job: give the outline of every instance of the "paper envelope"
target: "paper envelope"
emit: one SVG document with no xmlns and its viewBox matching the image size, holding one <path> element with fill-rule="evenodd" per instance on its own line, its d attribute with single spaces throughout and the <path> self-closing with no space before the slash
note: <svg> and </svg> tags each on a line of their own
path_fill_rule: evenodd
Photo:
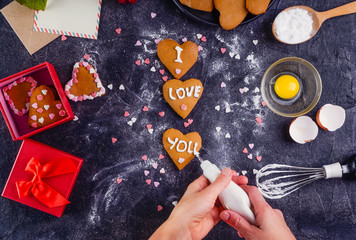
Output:
<svg viewBox="0 0 356 240">
<path fill-rule="evenodd" d="M 35 11 L 28 8 L 22 5 L 15 1 L 13 1 L 1 10 L 1 11 L 5 18 L 13 29 L 30 54 L 31 55 L 40 49 L 48 44 L 60 35 L 33 31 L 33 28 Z"/>
</svg>

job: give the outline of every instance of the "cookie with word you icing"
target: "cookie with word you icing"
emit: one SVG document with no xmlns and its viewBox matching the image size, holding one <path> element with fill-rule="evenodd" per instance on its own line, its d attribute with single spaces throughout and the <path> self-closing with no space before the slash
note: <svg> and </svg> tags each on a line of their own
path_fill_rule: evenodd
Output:
<svg viewBox="0 0 356 240">
<path fill-rule="evenodd" d="M 164 132 L 162 141 L 165 149 L 179 170 L 181 170 L 198 154 L 201 147 L 201 138 L 198 132 L 192 132 L 185 135 L 178 130 L 171 128 Z"/>
<path fill-rule="evenodd" d="M 175 79 L 166 82 L 163 86 L 163 95 L 165 99 L 174 110 L 184 119 L 187 117 L 197 103 L 201 96 L 203 92 L 203 86 L 200 80 L 195 79 L 191 79 L 184 81 L 182 81 Z"/>
<path fill-rule="evenodd" d="M 195 63 L 198 57 L 198 47 L 194 42 L 188 41 L 180 45 L 175 41 L 171 39 L 165 39 L 160 41 L 157 47 L 157 52 L 158 56 L 161 61 L 167 68 L 176 79 L 180 79 Z"/>
</svg>

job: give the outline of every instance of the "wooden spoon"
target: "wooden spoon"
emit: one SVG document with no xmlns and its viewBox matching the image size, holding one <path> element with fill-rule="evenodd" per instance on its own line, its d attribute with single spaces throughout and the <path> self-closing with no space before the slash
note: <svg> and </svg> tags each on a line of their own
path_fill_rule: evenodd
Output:
<svg viewBox="0 0 356 240">
<path fill-rule="evenodd" d="M 316 33 L 317 33 L 324 21 L 330 18 L 349 14 L 356 13 L 356 1 L 349 3 L 324 12 L 318 12 L 311 8 L 306 6 L 295 6 L 287 8 L 281 12 L 299 8 L 300 9 L 306 10 L 312 17 L 313 23 L 313 30 L 310 36 L 310 38 L 298 43 L 288 43 L 283 41 L 279 39 L 275 31 L 275 21 L 273 22 L 272 29 L 273 34 L 276 39 L 281 42 L 287 44 L 299 44 L 307 41 L 314 37 Z"/>
</svg>

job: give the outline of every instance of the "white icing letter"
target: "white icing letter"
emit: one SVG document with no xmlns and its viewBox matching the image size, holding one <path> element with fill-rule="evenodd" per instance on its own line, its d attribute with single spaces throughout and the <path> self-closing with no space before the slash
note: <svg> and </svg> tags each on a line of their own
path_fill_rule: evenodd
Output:
<svg viewBox="0 0 356 240">
<path fill-rule="evenodd" d="M 189 141 L 188 147 L 187 150 L 188 153 L 193 153 L 193 150 L 189 150 L 191 149 L 192 141 Z"/>
<path fill-rule="evenodd" d="M 185 142 L 186 141 L 180 140 L 177 145 L 176 150 L 177 148 L 177 152 L 185 152 L 187 148 L 187 143 Z M 182 142 L 184 144 L 184 148 L 183 149 L 179 149 L 179 147 Z"/>
<path fill-rule="evenodd" d="M 172 141 L 169 136 L 168 139 L 167 139 L 170 144 L 171 144 L 173 145 L 169 148 L 172 149 L 173 149 L 178 140 L 178 138 L 174 138 L 176 139 L 173 141 Z"/>
<path fill-rule="evenodd" d="M 195 86 L 194 97 L 199 98 L 199 94 L 201 87 L 202 86 Z"/>
<path fill-rule="evenodd" d="M 183 99 L 185 96 L 185 92 L 183 88 L 179 88 L 176 90 L 176 94 L 178 98 L 179 99 Z M 179 95 L 179 92 L 182 92 L 182 95 Z"/>
<path fill-rule="evenodd" d="M 194 146 L 194 155 L 199 155 L 199 152 L 197 151 L 198 143 L 195 143 Z"/>
<path fill-rule="evenodd" d="M 172 88 L 169 88 L 169 95 L 170 99 L 175 100 L 176 100 L 176 98 L 172 96 Z"/>
<path fill-rule="evenodd" d="M 187 89 L 186 87 L 186 93 L 187 97 L 191 97 L 194 90 L 194 86 L 193 85 L 190 89 L 190 92 L 188 87 Z"/>
<path fill-rule="evenodd" d="M 177 59 L 173 61 L 175 62 L 182 63 L 183 63 L 183 62 L 180 55 L 181 55 L 181 53 L 183 50 L 181 47 L 177 46 L 176 45 L 175 49 L 177 52 Z"/>
</svg>

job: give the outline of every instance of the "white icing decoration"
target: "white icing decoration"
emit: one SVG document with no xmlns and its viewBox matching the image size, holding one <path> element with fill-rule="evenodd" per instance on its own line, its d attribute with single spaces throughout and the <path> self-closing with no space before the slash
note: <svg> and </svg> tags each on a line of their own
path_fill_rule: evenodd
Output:
<svg viewBox="0 0 356 240">
<path fill-rule="evenodd" d="M 202 86 L 195 86 L 194 97 L 199 98 L 199 94 L 201 87 Z"/>
<path fill-rule="evenodd" d="M 177 52 L 177 58 L 178 59 L 174 60 L 174 62 L 183 63 L 183 62 L 181 58 L 181 53 L 183 50 L 180 46 L 176 46 L 175 49 Z"/>
<path fill-rule="evenodd" d="M 174 143 L 170 138 L 169 136 L 168 139 L 167 139 L 170 144 L 171 144 L 173 145 L 169 148 L 172 149 L 173 149 L 178 140 L 178 138 L 175 138 Z"/>
<path fill-rule="evenodd" d="M 183 88 L 179 88 L 176 90 L 176 94 L 178 98 L 179 99 L 183 99 L 185 96 L 185 92 Z M 180 92 L 184 93 L 181 95 L 179 95 L 179 91 Z"/>
<path fill-rule="evenodd" d="M 176 98 L 172 96 L 172 88 L 169 88 L 169 96 L 171 100 L 176 100 Z"/>
<path fill-rule="evenodd" d="M 177 152 L 185 152 L 187 149 L 187 142 L 183 141 L 185 140 L 180 140 L 178 143 L 176 148 Z M 181 150 L 179 147 L 182 142 L 184 144 L 184 148 Z"/>
<path fill-rule="evenodd" d="M 38 119 L 38 123 L 39 122 L 42 124 L 44 122 L 44 118 L 42 117 Z"/>
<path fill-rule="evenodd" d="M 190 89 L 189 91 L 189 88 L 184 89 L 186 90 L 186 93 L 187 97 L 191 97 L 195 87 L 193 85 Z"/>
<path fill-rule="evenodd" d="M 194 146 L 194 155 L 198 155 L 200 153 L 197 151 L 198 143 L 195 143 Z"/>
</svg>

